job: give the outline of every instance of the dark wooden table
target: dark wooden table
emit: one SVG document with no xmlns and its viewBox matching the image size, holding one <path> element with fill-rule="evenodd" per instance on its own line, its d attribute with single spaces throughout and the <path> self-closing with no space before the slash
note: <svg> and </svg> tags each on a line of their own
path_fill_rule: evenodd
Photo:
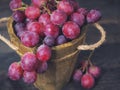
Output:
<svg viewBox="0 0 120 90">
<path fill-rule="evenodd" d="M 90 9 L 95 8 L 100 9 L 101 13 L 102 11 L 103 16 L 102 20 L 99 22 L 104 28 L 107 33 L 107 36 L 106 41 L 102 46 L 95 50 L 95 52 L 93 56 L 92 57 L 92 61 L 97 65 L 102 68 L 102 74 L 100 78 L 96 81 L 96 85 L 95 86 L 92 90 L 120 90 L 120 9 L 120 0 L 78 0 L 81 7 L 86 7 Z M 7 76 L 7 71 L 10 64 L 14 61 L 19 61 L 20 57 L 16 54 L 16 52 L 11 49 L 5 44 L 1 41 L 0 42 L 0 90 L 37 90 L 33 85 L 29 85 L 25 84 L 22 80 L 18 81 L 11 81 Z M 9 9 L 9 5 L 8 7 L 9 0 L 0 0 L 0 18 L 3 17 L 9 16 L 11 15 L 11 11 Z M 100 35 L 99 34 L 95 28 L 91 27 L 89 27 L 89 32 L 88 30 L 87 38 L 86 42 L 90 44 L 96 42 L 99 38 Z M 75 83 L 71 80 L 63 89 L 64 90 L 84 90 L 80 85 L 79 83 Z M 7 38 L 9 38 L 7 31 L 7 29 L 4 24 L 0 24 L 0 34 L 4 35 Z M 89 55 L 89 51 L 82 51 L 79 55 L 78 62 L 82 60 Z M 30 0 L 25 0 L 28 1 Z"/>
</svg>

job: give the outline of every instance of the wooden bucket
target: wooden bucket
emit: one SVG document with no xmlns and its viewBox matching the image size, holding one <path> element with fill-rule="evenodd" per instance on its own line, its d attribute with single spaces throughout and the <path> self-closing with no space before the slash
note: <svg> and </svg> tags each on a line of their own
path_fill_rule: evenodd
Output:
<svg viewBox="0 0 120 90">
<path fill-rule="evenodd" d="M 67 84 L 70 78 L 74 68 L 80 50 L 93 50 L 99 46 L 104 42 L 105 38 L 105 32 L 103 28 L 98 24 L 97 23 L 93 25 L 100 31 L 101 35 L 101 39 L 96 43 L 92 45 L 82 45 L 84 42 L 86 34 L 85 30 L 84 29 L 86 28 L 83 28 L 82 32 L 79 38 L 76 39 L 70 42 L 60 45 L 53 47 L 52 48 L 52 57 L 50 61 L 48 63 L 48 69 L 45 73 L 41 74 L 38 74 L 37 81 L 34 83 L 35 87 L 36 87 L 41 90 L 61 90 L 63 86 Z M 8 20 L 7 26 L 9 35 L 10 37 L 10 41 L 12 42 L 9 42 L 6 40 L 0 34 L 0 39 L 6 43 L 11 47 L 21 56 L 25 53 L 28 52 L 35 52 L 37 47 L 30 48 L 23 46 L 19 39 L 15 34 L 13 28 L 13 19 L 10 17 Z"/>
</svg>

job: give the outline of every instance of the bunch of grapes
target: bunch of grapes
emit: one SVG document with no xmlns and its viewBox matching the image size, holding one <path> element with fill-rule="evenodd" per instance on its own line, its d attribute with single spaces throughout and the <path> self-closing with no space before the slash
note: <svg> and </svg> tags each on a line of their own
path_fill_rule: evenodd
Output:
<svg viewBox="0 0 120 90">
<path fill-rule="evenodd" d="M 101 17 L 101 15 L 100 11 L 94 9 L 90 10 L 88 10 L 85 8 L 80 7 L 76 1 L 74 0 L 31 0 L 31 5 L 26 5 L 22 3 L 22 0 L 11 0 L 9 6 L 10 4 L 10 8 L 13 12 L 12 17 L 15 23 L 13 26 L 14 27 L 14 31 L 20 40 L 23 45 L 27 47 L 33 47 L 38 46 L 36 52 L 34 53 L 28 52 L 23 55 L 20 62 L 15 62 L 10 65 L 8 72 L 9 77 L 13 80 L 18 80 L 23 77 L 23 80 L 27 83 L 33 83 L 35 82 L 37 77 L 37 73 L 42 73 L 46 71 L 48 67 L 48 61 L 50 60 L 52 52 L 51 47 L 63 44 L 79 37 L 80 36 L 81 28 L 85 25 L 89 23 L 94 23 L 98 21 Z M 22 10 L 22 9 L 24 5 L 25 10 Z"/>
<path fill-rule="evenodd" d="M 73 80 L 76 82 L 81 83 L 81 86 L 86 89 L 90 89 L 94 87 L 95 83 L 95 78 L 96 80 L 99 76 L 100 78 L 101 70 L 98 66 L 94 65 L 90 62 L 87 60 L 86 61 L 82 61 L 80 64 L 79 68 L 75 70 L 74 74 L 73 75 Z"/>
</svg>

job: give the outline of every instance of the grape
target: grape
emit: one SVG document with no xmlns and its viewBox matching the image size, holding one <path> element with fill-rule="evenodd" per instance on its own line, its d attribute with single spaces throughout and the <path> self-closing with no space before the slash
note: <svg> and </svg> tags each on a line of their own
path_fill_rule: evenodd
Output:
<svg viewBox="0 0 120 90">
<path fill-rule="evenodd" d="M 98 78 L 100 75 L 100 71 L 101 71 L 99 67 L 95 66 L 93 66 L 89 67 L 89 70 L 88 70 L 90 74 L 91 74 L 95 77 Z"/>
<path fill-rule="evenodd" d="M 89 10 L 91 11 L 87 14 L 87 21 L 88 23 L 92 23 L 96 22 L 101 18 L 101 14 L 100 11 L 92 9 L 93 10 Z"/>
<path fill-rule="evenodd" d="M 79 26 L 75 23 L 71 21 L 67 21 L 69 22 L 66 22 L 62 28 L 62 30 L 63 34 L 67 37 L 65 38 L 73 39 L 77 38 L 80 34 L 80 30 Z"/>
<path fill-rule="evenodd" d="M 21 7 L 22 5 L 22 0 L 11 0 L 9 4 L 10 9 L 13 11 L 13 10 Z"/>
<path fill-rule="evenodd" d="M 55 38 L 54 38 L 50 36 L 46 36 L 43 41 L 43 43 L 49 46 L 50 46 L 50 47 L 55 45 Z"/>
<path fill-rule="evenodd" d="M 22 77 L 23 73 L 23 69 L 21 67 L 19 63 L 15 62 L 13 63 L 9 66 L 8 73 L 9 78 L 13 80 L 18 80 Z"/>
<path fill-rule="evenodd" d="M 80 26 L 82 26 L 84 24 L 85 20 L 85 18 L 83 14 L 80 14 L 75 12 L 75 14 L 74 12 L 71 16 L 71 21 L 73 21 L 79 25 Z"/>
<path fill-rule="evenodd" d="M 36 55 L 39 60 L 43 62 L 44 61 L 48 61 L 51 57 L 51 48 L 46 45 L 42 44 L 44 45 L 40 45 L 37 50 Z"/>
<path fill-rule="evenodd" d="M 87 12 L 86 8 L 79 8 L 78 7 L 77 12 L 84 15 L 85 17 L 87 15 L 88 11 Z"/>
<path fill-rule="evenodd" d="M 23 75 L 23 79 L 25 83 L 29 84 L 33 84 L 37 79 L 37 73 L 35 71 L 27 72 L 29 71 L 24 71 Z"/>
<path fill-rule="evenodd" d="M 48 23 L 45 27 L 45 28 L 44 32 L 46 36 L 51 36 L 55 38 L 59 35 L 59 27 L 58 26 L 51 23 L 49 25 Z"/>
<path fill-rule="evenodd" d="M 36 55 L 32 53 L 28 52 L 24 54 L 21 59 L 21 68 L 22 66 L 23 70 L 28 71 L 32 71 L 36 69 L 37 61 Z"/>
<path fill-rule="evenodd" d="M 80 82 L 80 80 L 82 76 L 83 75 L 81 70 L 77 69 L 74 74 L 73 76 L 73 80 L 76 82 Z"/>
<path fill-rule="evenodd" d="M 39 43 L 39 39 L 40 39 L 38 34 L 36 32 L 26 31 L 24 32 L 23 32 L 20 38 L 23 45 L 27 46 L 28 47 L 33 47 Z"/>
<path fill-rule="evenodd" d="M 38 33 L 42 38 L 44 35 L 44 25 L 42 23 L 36 22 L 31 22 L 27 24 L 27 28 L 30 32 L 31 31 Z"/>
<path fill-rule="evenodd" d="M 38 6 L 36 7 L 41 7 L 42 6 L 46 3 L 47 3 L 48 0 L 32 0 L 33 5 Z"/>
<path fill-rule="evenodd" d="M 34 6 L 30 6 L 28 7 L 27 7 L 25 11 L 25 15 L 30 19 L 34 19 L 33 20 L 37 19 L 40 15 L 40 9 Z"/>
<path fill-rule="evenodd" d="M 12 15 L 12 16 L 14 20 L 14 21 L 19 22 L 23 22 L 25 20 L 25 16 L 24 12 L 20 11 L 16 10 L 18 11 L 15 11 Z"/>
<path fill-rule="evenodd" d="M 67 40 L 64 35 L 59 35 L 56 40 L 57 45 L 59 45 L 67 42 Z"/>
<path fill-rule="evenodd" d="M 26 29 L 26 27 L 25 23 L 17 23 L 14 25 L 14 29 L 16 33 L 17 33 Z"/>
<path fill-rule="evenodd" d="M 95 81 L 92 75 L 88 73 L 87 73 L 83 75 L 81 79 L 81 84 L 84 88 L 89 89 L 93 87 L 95 83 Z"/>
<path fill-rule="evenodd" d="M 37 68 L 37 73 L 43 73 L 48 69 L 48 65 L 47 62 L 39 62 L 39 64 Z"/>
<path fill-rule="evenodd" d="M 58 4 L 57 9 L 58 9 L 65 12 L 68 16 L 69 15 L 73 13 L 74 9 L 70 2 L 66 1 L 60 1 Z"/>
<path fill-rule="evenodd" d="M 60 25 L 64 24 L 67 19 L 67 16 L 65 12 L 58 10 L 56 10 L 52 12 L 51 17 L 51 22 L 56 25 Z"/>
<path fill-rule="evenodd" d="M 50 15 L 47 13 L 43 13 L 45 14 L 41 14 L 38 21 L 41 23 L 44 23 L 42 24 L 46 25 L 51 23 L 50 19 Z"/>
<path fill-rule="evenodd" d="M 75 10 L 79 8 L 79 4 L 80 3 L 76 2 L 76 0 L 69 0 L 69 1 L 74 8 Z"/>
</svg>

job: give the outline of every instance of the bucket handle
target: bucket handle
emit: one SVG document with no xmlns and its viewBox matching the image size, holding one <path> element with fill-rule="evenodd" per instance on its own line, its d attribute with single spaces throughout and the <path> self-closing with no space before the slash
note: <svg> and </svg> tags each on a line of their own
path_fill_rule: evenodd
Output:
<svg viewBox="0 0 120 90">
<path fill-rule="evenodd" d="M 102 45 L 105 40 L 106 36 L 106 33 L 102 26 L 98 23 L 94 23 L 93 26 L 97 28 L 101 34 L 101 37 L 99 41 L 91 45 L 80 45 L 76 48 L 79 50 L 93 50 L 97 48 Z"/>
</svg>

